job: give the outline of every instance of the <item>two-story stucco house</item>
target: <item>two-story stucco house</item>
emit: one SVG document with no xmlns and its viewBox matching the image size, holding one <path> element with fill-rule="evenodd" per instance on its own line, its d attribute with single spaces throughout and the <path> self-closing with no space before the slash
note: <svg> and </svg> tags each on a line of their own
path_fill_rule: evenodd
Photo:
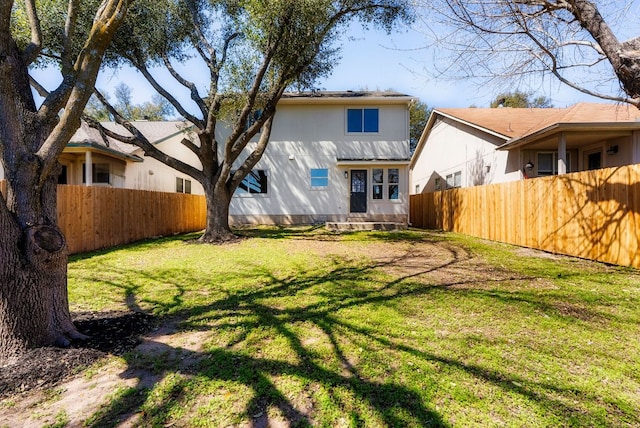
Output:
<svg viewBox="0 0 640 428">
<path fill-rule="evenodd" d="M 285 94 L 278 104 L 269 145 L 262 158 L 236 192 L 230 207 L 231 223 L 278 224 L 310 224 L 324 222 L 368 221 L 408 223 L 409 107 L 412 101 L 411 96 L 390 92 L 325 92 Z M 146 190 L 203 194 L 202 187 L 189 177 L 143 154 L 140 149 L 105 137 L 84 124 L 74 136 L 60 158 L 63 168 L 61 183 L 108 186 Z M 191 138 L 188 124 L 181 122 L 156 122 L 140 121 L 135 124 L 149 140 L 164 152 L 200 168 L 199 160 L 181 143 L 183 138 Z M 223 142 L 226 129 L 220 129 L 219 139 Z M 119 127 L 114 124 L 105 124 L 115 130 Z"/>
<path fill-rule="evenodd" d="M 348 92 L 320 92 L 285 95 L 279 102 L 269 145 L 264 155 L 249 178 L 255 190 L 250 192 L 239 190 L 232 201 L 230 211 L 232 221 L 242 223 L 300 223 L 305 224 L 329 221 L 380 221 L 407 223 L 408 216 L 409 108 L 412 98 L 406 95 L 388 92 Z"/>
<path fill-rule="evenodd" d="M 596 103 L 579 103 L 567 108 L 454 108 L 433 110 L 410 163 L 411 194 L 461 187 L 497 183 L 557 174 L 640 163 L 640 110 L 628 105 Z"/>
</svg>

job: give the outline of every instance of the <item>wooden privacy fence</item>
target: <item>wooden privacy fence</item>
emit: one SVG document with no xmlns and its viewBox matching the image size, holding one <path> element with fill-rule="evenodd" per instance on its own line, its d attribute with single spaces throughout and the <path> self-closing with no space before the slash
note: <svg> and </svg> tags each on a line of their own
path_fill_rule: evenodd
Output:
<svg viewBox="0 0 640 428">
<path fill-rule="evenodd" d="M 496 241 L 615 264 L 640 268 L 640 164 L 505 183 L 414 195 L 410 196 L 410 222 L 415 227 L 447 230 Z"/>
<path fill-rule="evenodd" d="M 91 186 L 59 185 L 58 190 L 58 222 L 66 238 L 70 253 L 79 253 L 123 244 L 147 238 L 190 232 L 204 229 L 206 221 L 206 209 L 204 196 L 187 194 L 158 192 Z M 5 183 L 0 183 L 0 188 L 4 193 Z"/>
</svg>

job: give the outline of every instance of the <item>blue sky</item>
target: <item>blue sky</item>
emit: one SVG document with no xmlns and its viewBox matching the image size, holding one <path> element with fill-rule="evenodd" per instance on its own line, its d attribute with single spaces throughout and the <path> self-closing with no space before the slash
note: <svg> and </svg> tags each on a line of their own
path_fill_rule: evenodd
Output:
<svg viewBox="0 0 640 428">
<path fill-rule="evenodd" d="M 424 35 L 413 28 L 388 35 L 382 31 L 370 30 L 364 31 L 358 26 L 354 26 L 349 33 L 350 40 L 344 41 L 342 59 L 335 68 L 331 77 L 319 85 L 323 89 L 331 90 L 360 89 L 380 90 L 393 89 L 417 97 L 431 107 L 487 107 L 500 90 L 493 87 L 481 86 L 481 82 L 465 81 L 461 80 L 453 81 L 430 77 L 427 70 L 428 61 L 438 56 L 438 52 L 426 48 L 427 41 Z M 565 107 L 580 101 L 602 102 L 602 100 L 587 96 L 562 85 L 552 79 L 548 79 L 535 94 L 550 97 L 555 107 Z"/>
<path fill-rule="evenodd" d="M 383 90 L 392 89 L 418 98 L 430 107 L 487 107 L 497 94 L 498 88 L 478 86 L 478 82 L 450 81 L 431 78 L 425 70 L 429 60 L 439 56 L 437 52 L 425 48 L 426 42 L 425 36 L 414 29 L 407 29 L 388 35 L 384 31 L 372 29 L 364 31 L 359 24 L 354 24 L 343 40 L 341 58 L 330 77 L 318 83 L 318 88 L 326 90 Z M 139 103 L 149 100 L 153 92 L 141 75 L 131 69 L 121 69 L 117 71 L 108 71 L 102 72 L 96 85 L 100 89 L 108 91 L 121 82 L 127 83 L 132 89 L 134 102 Z M 579 101 L 601 102 L 560 85 L 551 79 L 543 87 L 544 91 L 537 91 L 535 95 L 544 95 L 551 98 L 554 107 L 565 107 Z M 56 74 L 49 71 L 40 72 L 38 79 L 51 88 L 57 79 Z M 203 90 L 206 86 L 205 79 L 199 85 Z M 199 72 L 206 79 L 206 70 Z M 189 99 L 186 95 L 180 99 Z"/>
</svg>

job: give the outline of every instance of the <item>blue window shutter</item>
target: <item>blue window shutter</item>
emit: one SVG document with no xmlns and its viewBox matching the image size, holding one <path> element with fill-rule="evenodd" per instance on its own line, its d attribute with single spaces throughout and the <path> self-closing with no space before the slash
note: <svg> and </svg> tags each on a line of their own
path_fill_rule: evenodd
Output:
<svg viewBox="0 0 640 428">
<path fill-rule="evenodd" d="M 379 109 L 364 109 L 364 123 L 363 132 L 379 132 Z"/>
<path fill-rule="evenodd" d="M 363 132 L 363 120 L 362 109 L 347 109 L 347 132 Z"/>
</svg>

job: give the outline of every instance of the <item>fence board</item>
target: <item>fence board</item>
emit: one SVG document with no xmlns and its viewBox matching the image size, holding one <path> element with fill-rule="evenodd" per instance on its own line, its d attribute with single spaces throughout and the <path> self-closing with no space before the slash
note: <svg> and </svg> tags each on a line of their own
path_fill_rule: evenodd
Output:
<svg viewBox="0 0 640 428">
<path fill-rule="evenodd" d="M 410 199 L 410 223 L 417 227 L 448 230 L 497 241 L 616 264 L 640 268 L 640 165 L 631 165 L 499 184 L 412 195 Z"/>
<path fill-rule="evenodd" d="M 58 224 L 65 236 L 70 253 L 84 252 L 128 243 L 148 238 L 202 230 L 206 224 L 205 196 L 186 194 L 170 193 L 92 186 L 59 185 L 57 191 Z M 0 181 L 0 191 L 6 196 L 6 181 Z"/>
</svg>

